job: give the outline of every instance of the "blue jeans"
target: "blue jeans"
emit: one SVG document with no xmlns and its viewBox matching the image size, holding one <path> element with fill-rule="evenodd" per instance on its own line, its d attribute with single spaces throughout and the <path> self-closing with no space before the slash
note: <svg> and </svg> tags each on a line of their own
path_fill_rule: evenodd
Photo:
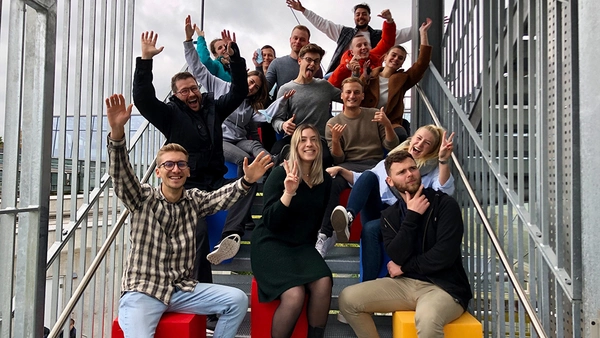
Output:
<svg viewBox="0 0 600 338">
<path fill-rule="evenodd" d="M 175 291 L 168 306 L 155 298 L 140 292 L 127 292 L 121 297 L 119 305 L 119 324 L 124 333 L 125 338 L 153 337 L 160 318 L 164 312 L 175 312 L 197 314 L 221 314 L 214 333 L 214 337 L 234 338 L 240 325 L 243 320 L 248 308 L 248 298 L 244 292 L 236 288 L 214 284 L 198 283 L 193 292 L 186 292 L 179 290 Z"/>
<path fill-rule="evenodd" d="M 381 244 L 382 242 L 382 237 L 380 229 L 380 219 L 376 219 L 362 224 L 361 241 L 361 251 L 362 255 L 361 259 L 362 269 L 362 274 L 361 278 L 363 282 L 379 278 L 379 274 L 383 257 Z"/>
<path fill-rule="evenodd" d="M 361 222 L 365 224 L 373 220 L 379 220 L 383 209 L 383 205 L 379 189 L 379 179 L 377 175 L 370 171 L 365 171 L 354 184 L 350 193 L 346 209 L 352 213 L 355 217 L 360 211 L 361 218 Z"/>
</svg>

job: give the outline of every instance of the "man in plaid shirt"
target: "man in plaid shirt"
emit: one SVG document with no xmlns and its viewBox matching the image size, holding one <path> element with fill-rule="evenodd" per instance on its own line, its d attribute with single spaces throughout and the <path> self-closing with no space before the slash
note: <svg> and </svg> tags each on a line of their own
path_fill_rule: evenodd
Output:
<svg viewBox="0 0 600 338">
<path fill-rule="evenodd" d="M 200 314 L 217 313 L 221 315 L 214 333 L 215 337 L 234 337 L 247 311 L 248 299 L 244 292 L 236 288 L 208 283 L 200 283 L 192 277 L 195 254 L 195 228 L 200 218 L 228 208 L 248 192 L 250 188 L 272 165 L 270 157 L 259 154 L 251 164 L 245 159 L 243 177 L 212 192 L 207 192 L 197 189 L 186 190 L 183 185 L 190 174 L 187 151 L 178 144 L 167 144 L 158 152 L 156 174 L 162 181 L 159 188 L 140 183 L 130 164 L 125 143 L 124 126 L 130 117 L 132 105 L 126 107 L 123 95 L 113 95 L 106 100 L 108 122 L 112 128 L 108 138 L 109 172 L 113 179 L 114 191 L 131 213 L 131 247 L 122 281 L 122 294 L 119 307 L 119 323 L 126 337 L 152 337 L 163 312 L 176 312 Z"/>
</svg>

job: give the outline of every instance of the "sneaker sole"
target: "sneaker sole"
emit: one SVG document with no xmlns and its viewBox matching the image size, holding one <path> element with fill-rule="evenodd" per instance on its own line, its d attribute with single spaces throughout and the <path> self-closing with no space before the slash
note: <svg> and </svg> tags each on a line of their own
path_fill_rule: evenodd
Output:
<svg viewBox="0 0 600 338">
<path fill-rule="evenodd" d="M 215 265 L 219 264 L 225 260 L 232 258 L 236 255 L 239 250 L 240 246 L 240 237 L 237 235 L 234 236 L 229 236 L 222 240 L 221 242 L 215 250 L 207 255 L 207 260 L 211 263 Z"/>
<path fill-rule="evenodd" d="M 336 232 L 337 236 L 337 242 L 348 242 L 350 235 L 349 230 L 347 224 L 347 217 L 342 210 L 338 209 L 334 209 L 331 216 L 331 223 L 333 228 Z"/>
</svg>

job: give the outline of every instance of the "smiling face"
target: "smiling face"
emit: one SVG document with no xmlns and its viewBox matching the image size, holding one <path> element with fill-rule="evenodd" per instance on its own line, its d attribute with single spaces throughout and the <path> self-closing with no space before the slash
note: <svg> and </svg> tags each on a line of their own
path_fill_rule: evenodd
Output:
<svg viewBox="0 0 600 338">
<path fill-rule="evenodd" d="M 309 43 L 309 34 L 305 31 L 297 28 L 292 31 L 292 34 L 290 38 L 290 45 L 291 49 L 295 54 L 299 53 L 300 49 Z"/>
<path fill-rule="evenodd" d="M 437 144 L 435 136 L 428 129 L 420 128 L 411 138 L 408 151 L 413 157 L 415 159 L 423 158 L 428 155 L 433 151 L 435 151 L 434 145 Z"/>
<path fill-rule="evenodd" d="M 248 95 L 246 96 L 251 96 L 256 94 L 260 89 L 263 84 L 259 76 L 255 75 L 251 75 L 247 77 L 248 89 Z"/>
<path fill-rule="evenodd" d="M 343 83 L 341 97 L 345 108 L 353 108 L 360 107 L 361 102 L 364 98 L 364 94 L 363 89 L 360 83 L 356 82 Z"/>
<path fill-rule="evenodd" d="M 220 57 L 229 58 L 229 55 L 227 51 L 227 47 L 225 41 L 221 39 L 218 39 L 214 44 L 214 56 L 216 57 Z"/>
<path fill-rule="evenodd" d="M 184 102 L 191 110 L 196 112 L 200 110 L 201 106 L 201 95 L 196 81 L 193 77 L 189 77 L 189 78 L 177 80 L 175 83 L 176 90 L 177 90 L 175 94 L 177 98 Z M 187 94 L 182 94 L 181 91 L 187 91 Z"/>
<path fill-rule="evenodd" d="M 386 54 L 385 59 L 385 66 L 386 68 L 390 68 L 394 70 L 401 68 L 405 60 L 406 56 L 406 52 L 400 48 L 394 47 Z"/>
<path fill-rule="evenodd" d="M 275 53 L 273 49 L 269 48 L 265 48 L 261 50 L 261 52 L 263 60 L 263 67 L 268 67 L 270 64 L 275 58 Z"/>
<path fill-rule="evenodd" d="M 355 24 L 358 29 L 363 29 L 367 27 L 370 21 L 370 15 L 366 8 L 357 8 L 354 13 L 354 18 Z"/>
<path fill-rule="evenodd" d="M 180 169 L 177 164 L 170 170 L 166 169 L 163 163 L 170 161 L 176 163 L 180 161 L 187 161 L 188 159 L 184 153 L 177 151 L 168 151 L 163 153 L 157 158 L 157 162 L 159 165 L 155 170 L 156 175 L 162 180 L 162 184 L 163 194 L 166 194 L 163 189 L 169 189 L 173 191 L 182 190 L 188 176 L 190 176 L 190 168 Z"/>
<path fill-rule="evenodd" d="M 297 146 L 297 150 L 298 156 L 302 161 L 307 162 L 313 162 L 316 158 L 316 156 L 320 156 L 320 148 L 321 144 L 320 139 L 312 128 L 308 128 L 302 130 L 300 139 Z"/>
<path fill-rule="evenodd" d="M 364 36 L 360 35 L 359 36 L 355 36 L 352 41 L 352 54 L 358 58 L 360 59 L 364 59 L 369 57 L 369 54 L 372 48 L 369 42 Z"/>
<path fill-rule="evenodd" d="M 391 164 L 388 175 L 386 179 L 387 184 L 396 188 L 400 193 L 409 192 L 411 195 L 417 192 L 421 184 L 421 175 L 414 159 L 406 158 L 399 162 L 395 162 Z"/>
</svg>

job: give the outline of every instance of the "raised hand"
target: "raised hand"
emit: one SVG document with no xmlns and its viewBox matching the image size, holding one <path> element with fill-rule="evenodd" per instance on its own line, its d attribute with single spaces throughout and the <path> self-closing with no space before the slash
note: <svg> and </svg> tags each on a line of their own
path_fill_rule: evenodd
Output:
<svg viewBox="0 0 600 338">
<path fill-rule="evenodd" d="M 407 209 L 418 213 L 422 215 L 426 211 L 430 204 L 426 196 L 422 194 L 423 186 L 422 184 L 418 190 L 413 196 L 407 191 L 405 193 L 405 200 L 407 205 Z"/>
<path fill-rule="evenodd" d="M 379 15 L 378 13 L 378 17 L 380 17 L 384 19 L 388 22 L 394 21 L 393 20 L 392 15 L 389 9 L 384 9 Z"/>
<path fill-rule="evenodd" d="M 430 18 L 426 18 L 426 21 L 423 23 L 421 25 L 419 29 L 420 32 L 427 32 L 431 26 L 432 24 L 432 20 Z"/>
<path fill-rule="evenodd" d="M 381 107 L 379 111 L 375 112 L 374 119 L 373 117 L 372 122 L 376 122 L 380 123 L 385 126 L 391 126 L 391 123 L 389 119 L 383 109 L 383 107 Z"/>
<path fill-rule="evenodd" d="M 296 124 L 293 122 L 295 118 L 295 114 L 293 114 L 293 116 L 291 118 L 284 122 L 282 128 L 284 132 L 288 135 L 292 135 L 296 128 Z"/>
<path fill-rule="evenodd" d="M 388 272 L 392 278 L 403 275 L 403 271 L 401 270 L 401 266 L 398 265 L 392 261 L 389 261 L 387 265 Z"/>
<path fill-rule="evenodd" d="M 449 136 L 451 137 L 446 138 L 447 132 L 445 131 L 444 130 L 443 134 L 439 152 L 438 155 L 438 159 L 441 161 L 447 161 L 450 157 L 452 153 L 453 149 L 453 138 L 455 134 L 454 132 Z"/>
<path fill-rule="evenodd" d="M 297 11 L 299 11 L 304 12 L 305 8 L 304 8 L 299 0 L 286 0 L 286 2 L 287 6 Z"/>
<path fill-rule="evenodd" d="M 265 155 L 265 151 L 261 151 L 256 157 L 252 163 L 248 165 L 248 159 L 249 158 L 245 157 L 243 163 L 244 179 L 250 183 L 254 183 L 264 175 L 266 171 L 274 165 L 271 159 L 271 155 Z"/>
<path fill-rule="evenodd" d="M 223 30 L 221 33 L 221 37 L 224 42 L 226 43 L 227 47 L 227 51 L 230 56 L 234 56 L 234 51 L 231 46 L 232 42 L 236 43 L 236 37 L 235 33 L 231 34 L 232 33 L 228 30 Z"/>
<path fill-rule="evenodd" d="M 147 31 L 141 34 L 141 41 L 142 59 L 152 59 L 156 55 L 162 52 L 165 46 L 159 47 L 161 48 L 156 48 L 156 43 L 158 38 L 158 34 L 151 31 L 149 32 Z"/>
<path fill-rule="evenodd" d="M 255 66 L 255 67 L 259 67 L 261 65 L 257 62 L 258 56 L 258 52 L 256 51 L 253 52 L 252 61 Z"/>
<path fill-rule="evenodd" d="M 195 26 L 195 31 L 198 36 L 200 36 L 204 37 L 204 33 L 203 30 L 202 30 L 197 26 Z"/>
<path fill-rule="evenodd" d="M 342 125 L 337 123 L 335 125 L 327 124 L 327 127 L 331 130 L 332 138 L 333 141 L 339 141 L 341 137 L 344 130 L 347 126 L 346 124 Z"/>
<path fill-rule="evenodd" d="M 111 128 L 111 138 L 117 140 L 121 140 L 124 136 L 124 127 L 127 122 L 130 118 L 132 111 L 133 103 L 126 107 L 125 102 L 124 96 L 121 94 L 114 94 L 105 99 L 107 119 Z"/>
<path fill-rule="evenodd" d="M 196 24 L 192 24 L 190 15 L 188 15 L 185 20 L 185 27 L 186 41 L 192 40 L 194 32 L 197 30 Z"/>
<path fill-rule="evenodd" d="M 356 55 L 354 55 L 351 60 L 347 63 L 346 67 L 351 71 L 353 76 L 358 75 L 360 75 L 360 72 L 361 66 L 359 61 L 360 57 Z"/>
<path fill-rule="evenodd" d="M 285 159 L 283 165 L 286 172 L 286 177 L 284 180 L 284 185 L 285 189 L 284 192 L 291 195 L 294 195 L 299 185 L 298 169 L 298 165 L 297 161 L 293 161 L 293 165 Z"/>
</svg>

